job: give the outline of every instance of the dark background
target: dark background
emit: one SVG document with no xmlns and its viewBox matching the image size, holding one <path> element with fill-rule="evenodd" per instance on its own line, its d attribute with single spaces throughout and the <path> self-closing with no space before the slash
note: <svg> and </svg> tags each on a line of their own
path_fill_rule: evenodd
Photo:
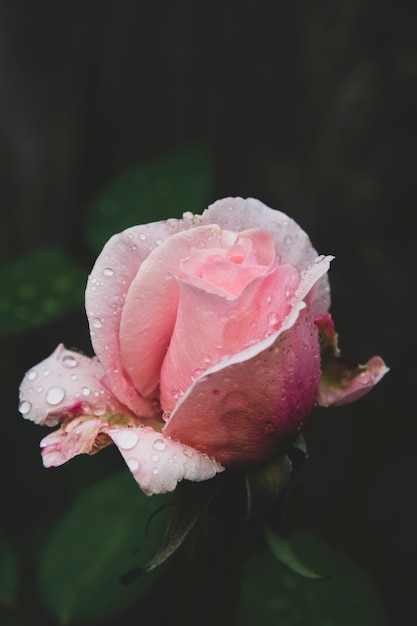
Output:
<svg viewBox="0 0 417 626">
<path fill-rule="evenodd" d="M 381 384 L 359 403 L 338 409 L 316 410 L 306 433 L 311 456 L 301 486 L 303 497 L 297 509 L 299 518 L 351 551 L 376 580 L 392 624 L 407 624 L 414 609 L 417 511 L 415 392 L 415 254 L 416 90 L 417 60 L 414 19 L 400 3 L 348 0 L 344 2 L 201 1 L 4 2 L 0 4 L 0 262 L 4 265 L 42 244 L 60 245 L 89 270 L 95 258 L 84 233 L 85 211 L 100 191 L 125 168 L 190 143 L 206 143 L 213 154 L 214 176 L 209 201 L 228 195 L 252 196 L 289 214 L 308 232 L 318 252 L 336 255 L 331 270 L 332 310 L 343 353 L 362 362 L 379 353 L 392 369 Z M 42 516 L 54 517 L 67 496 L 59 475 L 41 469 L 36 445 L 45 432 L 21 420 L 16 410 L 18 385 L 26 369 L 46 357 L 61 340 L 88 353 L 91 349 L 83 311 L 41 329 L 0 337 L 3 439 L 1 462 L 4 524 L 16 542 Z"/>
</svg>

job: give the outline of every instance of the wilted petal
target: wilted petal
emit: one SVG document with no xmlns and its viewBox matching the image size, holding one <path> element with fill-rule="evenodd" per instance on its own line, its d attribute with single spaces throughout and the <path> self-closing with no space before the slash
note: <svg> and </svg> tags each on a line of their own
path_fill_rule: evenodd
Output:
<svg viewBox="0 0 417 626">
<path fill-rule="evenodd" d="M 319 387 L 318 404 L 322 406 L 341 405 L 355 401 L 370 391 L 389 370 L 382 359 L 378 356 L 373 357 L 364 365 L 343 358 L 338 347 L 338 337 L 331 316 L 327 314 L 315 320 L 317 326 L 320 332 L 320 339 L 322 374 Z"/>
<path fill-rule="evenodd" d="M 143 428 L 115 428 L 109 429 L 108 433 L 118 448 L 137 482 L 147 495 L 163 493 L 173 491 L 181 480 L 186 479 L 193 481 L 200 481 L 212 478 L 224 469 L 219 463 L 186 445 L 174 441 L 148 427 Z"/>
<path fill-rule="evenodd" d="M 58 466 L 61 465 L 77 455 L 82 454 L 94 454 L 104 447 L 108 446 L 112 443 L 109 437 L 105 434 L 108 429 L 108 421 L 98 418 L 88 418 L 83 417 L 73 419 L 41 440 L 40 444 L 44 467 Z"/>
</svg>

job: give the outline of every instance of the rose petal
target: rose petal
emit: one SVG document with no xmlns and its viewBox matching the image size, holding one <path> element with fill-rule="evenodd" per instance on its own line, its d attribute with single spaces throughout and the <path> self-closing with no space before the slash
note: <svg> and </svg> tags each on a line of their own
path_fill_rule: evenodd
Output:
<svg viewBox="0 0 417 626">
<path fill-rule="evenodd" d="M 258 200 L 251 198 L 244 199 L 236 196 L 236 198 L 225 198 L 217 201 L 208 208 L 202 215 L 202 222 L 207 224 L 212 223 L 219 224 L 222 228 L 239 231 L 254 228 L 258 228 L 270 232 L 274 240 L 276 250 L 283 264 L 289 264 L 293 266 L 300 272 L 307 269 L 318 255 L 312 245 L 308 236 L 293 219 L 281 212 L 270 208 Z M 311 300 L 313 314 L 317 316 L 327 312 L 330 305 L 330 290 L 327 276 L 323 276 L 314 287 Z"/>
<path fill-rule="evenodd" d="M 179 281 L 180 289 L 180 296 L 176 323 L 168 350 L 161 370 L 160 381 L 161 407 L 168 411 L 173 410 L 178 399 L 198 377 L 209 367 L 259 342 L 279 329 L 291 309 L 292 298 L 300 280 L 297 271 L 289 266 L 279 266 L 266 275 L 252 280 L 246 287 L 237 299 L 231 300 L 213 293 L 208 293 L 185 281 Z"/>
<path fill-rule="evenodd" d="M 190 231 L 175 234 L 154 250 L 142 264 L 131 284 L 127 294 L 120 324 L 120 340 L 121 360 L 133 383 L 143 397 L 150 397 L 158 387 L 160 369 L 170 340 L 176 317 L 178 300 L 178 286 L 176 277 L 180 272 L 179 268 L 181 260 L 187 257 L 194 249 L 217 248 L 229 247 L 237 239 L 237 234 L 222 230 L 217 225 L 192 228 Z"/>
<path fill-rule="evenodd" d="M 201 481 L 213 478 L 215 474 L 224 470 L 220 464 L 207 456 L 181 443 L 176 442 L 149 428 L 126 428 L 112 429 L 107 432 L 117 446 L 137 482 L 147 495 L 164 493 L 173 491 L 181 480 Z"/>
<path fill-rule="evenodd" d="M 320 374 L 318 334 L 307 308 L 302 309 L 304 303 L 299 303 L 286 320 L 286 325 L 279 331 L 259 344 L 212 368 L 197 380 L 178 403 L 164 430 L 165 434 L 215 458 L 225 466 L 253 463 L 263 461 L 283 448 L 288 439 L 295 436 L 315 404 Z"/>
<path fill-rule="evenodd" d="M 173 219 L 130 228 L 112 237 L 104 247 L 95 264 L 89 277 L 86 292 L 86 310 L 89 322 L 92 344 L 95 352 L 106 371 L 111 389 L 118 398 L 139 416 L 151 416 L 155 410 L 152 402 L 143 399 L 137 392 L 123 369 L 120 354 L 119 336 L 120 320 L 125 302 L 126 293 L 139 268 L 148 255 L 164 241 L 178 231 L 192 226 L 192 222 Z"/>
<path fill-rule="evenodd" d="M 40 424 L 51 426 L 56 425 L 63 417 L 83 415 L 101 415 L 105 413 L 129 413 L 128 409 L 121 404 L 103 384 L 105 373 L 102 366 L 96 358 L 90 358 L 66 349 L 61 343 L 49 357 L 27 372 L 20 386 L 19 409 L 24 417 Z"/>
<path fill-rule="evenodd" d="M 315 321 L 320 333 L 321 358 L 323 371 L 319 387 L 318 402 L 319 406 L 338 406 L 355 401 L 369 392 L 389 370 L 382 359 L 378 356 L 374 356 L 364 365 L 358 364 L 342 357 L 338 346 L 338 338 L 331 316 L 327 314 L 316 319 Z"/>
<path fill-rule="evenodd" d="M 104 447 L 108 446 L 112 443 L 110 439 L 106 434 L 108 427 L 108 421 L 98 418 L 87 419 L 83 418 L 75 418 L 55 431 L 43 438 L 40 444 L 43 462 L 44 467 L 58 466 L 63 464 L 75 456 L 81 454 L 94 454 Z"/>
</svg>

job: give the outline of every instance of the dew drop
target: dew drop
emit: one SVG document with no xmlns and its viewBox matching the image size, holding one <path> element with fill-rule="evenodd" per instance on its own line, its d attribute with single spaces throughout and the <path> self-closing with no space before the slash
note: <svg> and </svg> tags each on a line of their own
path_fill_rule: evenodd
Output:
<svg viewBox="0 0 417 626">
<path fill-rule="evenodd" d="M 169 411 L 164 411 L 162 414 L 162 419 L 166 422 L 168 421 L 171 415 L 171 412 Z"/>
<path fill-rule="evenodd" d="M 201 368 L 197 368 L 192 372 L 191 377 L 191 379 L 194 381 L 205 372 L 205 370 Z"/>
<path fill-rule="evenodd" d="M 269 293 L 266 298 L 266 301 L 268 304 L 271 303 L 272 299 L 272 295 L 273 294 Z"/>
<path fill-rule="evenodd" d="M 137 471 L 139 468 L 139 462 L 134 458 L 129 458 L 126 463 L 127 463 L 128 468 L 133 472 Z"/>
<path fill-rule="evenodd" d="M 95 328 L 101 328 L 102 326 L 102 320 L 99 318 L 93 318 L 92 321 L 92 326 Z"/>
<path fill-rule="evenodd" d="M 142 242 L 143 241 L 146 239 L 146 235 L 143 233 L 142 232 L 139 236 L 139 238 Z"/>
<path fill-rule="evenodd" d="M 285 244 L 290 245 L 292 242 L 292 237 L 290 235 L 286 235 L 284 239 Z"/>
<path fill-rule="evenodd" d="M 153 449 L 158 450 L 156 451 L 161 451 L 165 450 L 166 446 L 166 444 L 164 440 L 159 438 L 153 442 Z"/>
<path fill-rule="evenodd" d="M 152 472 L 153 472 L 154 475 L 157 475 L 159 472 L 158 468 L 153 468 Z"/>
<path fill-rule="evenodd" d="M 267 421 L 264 426 L 264 430 L 265 434 L 268 434 L 274 431 L 274 426 L 273 422 L 269 421 Z"/>
<path fill-rule="evenodd" d="M 56 386 L 52 386 L 48 391 L 46 395 L 46 402 L 51 405 L 55 405 L 59 404 L 63 400 L 65 396 L 65 392 L 63 388 Z"/>
<path fill-rule="evenodd" d="M 29 380 L 34 380 L 37 376 L 37 372 L 35 370 L 31 370 L 28 374 L 27 376 Z"/>
<path fill-rule="evenodd" d="M 151 458 L 152 461 L 154 462 L 158 462 L 159 460 L 159 456 L 157 454 L 153 454 Z"/>
<path fill-rule="evenodd" d="M 107 277 L 110 277 L 114 275 L 114 270 L 110 268 L 105 268 L 103 271 L 103 275 Z"/>
<path fill-rule="evenodd" d="M 270 326 L 274 326 L 279 323 L 279 318 L 278 314 L 274 311 L 273 311 L 268 314 L 268 323 Z"/>
<path fill-rule="evenodd" d="M 105 414 L 106 410 L 106 409 L 105 405 L 96 405 L 93 410 L 93 414 L 98 417 L 99 417 Z"/>
<path fill-rule="evenodd" d="M 62 365 L 65 367 L 70 369 L 76 367 L 78 363 L 77 362 L 77 361 L 74 356 L 68 355 L 62 359 Z"/>
<path fill-rule="evenodd" d="M 75 374 L 71 374 L 70 377 L 71 380 L 74 381 L 78 380 L 78 376 Z"/>
<path fill-rule="evenodd" d="M 160 245 L 162 242 L 162 240 L 158 238 L 159 239 L 156 239 L 155 243 L 157 244 L 155 245 Z"/>
<path fill-rule="evenodd" d="M 39 393 L 42 393 L 44 389 L 42 386 L 38 386 L 40 387 L 37 387 L 36 391 Z"/>
<path fill-rule="evenodd" d="M 31 403 L 27 401 L 22 401 L 21 403 L 20 401 L 19 407 L 18 407 L 21 414 L 24 415 L 28 414 L 32 407 Z"/>
<path fill-rule="evenodd" d="M 209 354 L 208 354 L 203 354 L 203 359 L 204 363 L 208 364 L 209 362 L 210 364 L 211 358 Z"/>
<path fill-rule="evenodd" d="M 82 386 L 81 392 L 83 396 L 88 396 L 90 394 L 90 390 L 89 388 L 84 386 L 83 388 Z"/>
<path fill-rule="evenodd" d="M 48 376 L 49 376 L 50 372 L 48 371 L 50 370 L 44 369 L 42 373 L 44 377 L 45 375 L 45 377 Z"/>
<path fill-rule="evenodd" d="M 185 456 L 189 458 L 193 456 L 193 453 L 191 449 L 189 448 L 183 448 L 183 452 L 184 456 Z"/>
<path fill-rule="evenodd" d="M 139 438 L 137 433 L 134 430 L 128 429 L 119 432 L 115 434 L 114 438 L 117 445 L 124 449 L 130 449 L 134 447 L 137 443 Z"/>
</svg>

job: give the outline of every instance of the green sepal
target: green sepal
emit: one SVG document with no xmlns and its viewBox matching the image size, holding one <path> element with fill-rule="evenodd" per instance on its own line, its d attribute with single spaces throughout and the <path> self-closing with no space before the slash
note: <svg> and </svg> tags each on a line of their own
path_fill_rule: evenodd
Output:
<svg viewBox="0 0 417 626">
<path fill-rule="evenodd" d="M 319 580 L 327 578 L 329 574 L 323 575 L 316 572 L 303 563 L 303 562 L 294 551 L 290 542 L 274 532 L 269 526 L 265 525 L 263 529 L 265 538 L 272 554 L 279 562 L 289 568 L 293 572 L 306 578 Z"/>
<path fill-rule="evenodd" d="M 292 463 L 286 454 L 276 458 L 264 465 L 251 468 L 245 471 L 245 477 L 247 500 L 247 508 L 246 517 L 247 519 L 264 515 L 274 503 L 280 494 L 290 481 L 292 468 Z"/>
<path fill-rule="evenodd" d="M 187 481 L 180 482 L 175 491 L 171 505 L 172 509 L 164 540 L 160 548 L 153 558 L 145 564 L 131 570 L 120 578 L 121 582 L 126 585 L 145 573 L 153 570 L 162 564 L 177 551 L 202 515 L 207 511 L 219 488 L 219 482 L 216 478 L 198 483 Z"/>
</svg>

